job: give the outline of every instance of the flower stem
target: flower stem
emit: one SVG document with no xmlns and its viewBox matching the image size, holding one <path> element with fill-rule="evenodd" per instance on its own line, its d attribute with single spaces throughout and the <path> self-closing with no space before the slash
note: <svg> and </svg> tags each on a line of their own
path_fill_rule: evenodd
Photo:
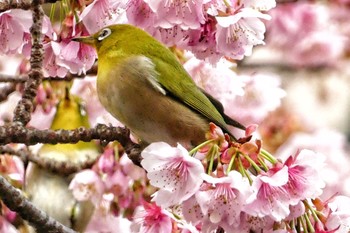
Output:
<svg viewBox="0 0 350 233">
<path fill-rule="evenodd" d="M 255 170 L 259 173 L 261 172 L 261 168 L 247 155 L 243 153 L 241 154 L 243 155 L 245 159 L 247 159 L 249 163 L 253 166 Z"/>
<path fill-rule="evenodd" d="M 315 231 L 310 220 L 309 216 L 306 214 L 304 214 L 304 219 L 306 220 L 307 226 L 309 230 L 310 233 L 314 233 Z"/>
<path fill-rule="evenodd" d="M 218 151 L 218 147 L 219 146 L 215 145 L 209 150 L 208 156 L 209 154 L 210 158 L 208 169 L 208 173 L 209 175 L 211 174 L 213 170 L 214 159 L 216 156 Z"/>
<path fill-rule="evenodd" d="M 236 157 L 237 153 L 237 151 L 232 157 L 226 171 L 227 175 L 232 169 L 232 167 Z"/>
<path fill-rule="evenodd" d="M 192 156 L 198 151 L 198 150 L 206 145 L 210 144 L 211 142 L 215 141 L 215 139 L 211 139 L 211 140 L 206 141 L 195 147 L 188 153 Z"/>
<path fill-rule="evenodd" d="M 318 218 L 316 210 L 311 206 L 310 205 L 308 201 L 306 200 L 304 200 L 303 203 L 310 211 L 313 216 L 314 220 L 316 221 L 320 221 L 320 219 Z"/>
<path fill-rule="evenodd" d="M 247 177 L 251 186 L 252 183 L 252 179 L 251 178 L 245 169 L 243 165 L 240 157 L 238 157 L 239 165 L 239 170 L 242 175 L 243 176 Z"/>
<path fill-rule="evenodd" d="M 269 169 L 263 159 L 259 156 L 258 155 L 258 160 L 261 165 L 263 168 L 263 169 L 265 172 L 269 170 Z"/>
<path fill-rule="evenodd" d="M 276 164 L 277 163 L 277 159 L 267 151 L 263 149 L 261 149 L 260 154 L 260 155 L 273 164 Z"/>
</svg>

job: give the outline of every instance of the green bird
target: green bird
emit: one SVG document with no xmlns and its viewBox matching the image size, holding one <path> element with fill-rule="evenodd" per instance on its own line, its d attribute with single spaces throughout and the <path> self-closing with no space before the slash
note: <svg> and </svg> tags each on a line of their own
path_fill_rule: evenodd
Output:
<svg viewBox="0 0 350 233">
<path fill-rule="evenodd" d="M 80 232 L 84 232 L 90 220 L 94 210 L 94 205 L 89 201 L 84 201 L 80 202 L 75 199 L 72 192 L 68 187 L 73 177 L 72 175 L 63 175 L 52 172 L 33 163 L 30 162 L 26 170 L 25 185 L 24 189 L 30 201 L 36 206 L 64 225 Z M 40 149 L 36 155 L 38 158 L 42 159 L 79 165 L 89 160 L 97 159 L 101 152 L 100 147 L 93 142 L 80 142 L 73 144 L 44 144 Z M 69 95 L 68 90 L 65 97 L 58 103 L 56 112 L 50 129 L 56 130 L 61 129 L 75 129 L 82 126 L 89 128 L 88 117 L 82 104 L 82 101 L 77 97 Z M 33 229 L 29 228 L 29 233 L 37 232 Z"/>
<path fill-rule="evenodd" d="M 76 38 L 72 39 L 92 46 L 97 50 L 98 58 L 97 93 L 100 101 L 105 108 L 109 112 L 127 127 L 146 144 L 159 141 L 163 141 L 173 145 L 180 143 L 188 147 L 200 144 L 205 140 L 205 135 L 209 128 L 209 122 L 213 122 L 234 138 L 227 125 L 231 125 L 241 129 L 246 127 L 224 114 L 224 109 L 220 102 L 198 87 L 173 53 L 165 46 L 146 32 L 134 26 L 125 24 L 107 26 L 91 36 Z"/>
</svg>

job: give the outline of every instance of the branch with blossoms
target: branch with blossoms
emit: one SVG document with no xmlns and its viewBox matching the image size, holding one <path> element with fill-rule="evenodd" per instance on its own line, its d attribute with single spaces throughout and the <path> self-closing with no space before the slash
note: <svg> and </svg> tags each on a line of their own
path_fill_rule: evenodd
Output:
<svg viewBox="0 0 350 233">
<path fill-rule="evenodd" d="M 150 226 L 156 224 L 160 225 L 158 230 L 173 222 L 180 224 L 184 221 L 206 232 L 211 232 L 221 228 L 228 232 L 287 232 L 291 231 L 302 232 L 318 232 L 328 228 L 332 233 L 339 229 L 341 225 L 333 225 L 333 219 L 338 215 L 330 207 L 336 200 L 322 202 L 318 197 L 322 192 L 325 184 L 320 177 L 320 172 L 323 165 L 323 157 L 309 150 L 302 150 L 282 161 L 277 159 L 262 148 L 262 142 L 258 140 L 252 140 L 253 126 L 248 127 L 245 137 L 233 143 L 216 125 L 211 125 L 211 133 L 207 135 L 208 141 L 188 152 L 185 148 L 179 145 L 175 148 L 163 143 L 155 143 L 145 149 L 142 153 L 143 160 L 141 164 L 146 170 L 151 184 L 159 188 L 152 199 L 158 207 L 153 206 L 165 220 L 150 218 L 150 214 L 155 214 L 145 206 L 145 212 L 136 216 L 147 222 L 143 225 Z"/>
<path fill-rule="evenodd" d="M 255 46 L 264 44 L 265 22 L 271 18 L 269 12 L 280 27 L 275 28 L 284 39 L 269 37 L 271 41 L 276 40 L 275 46 L 282 50 L 292 46 L 302 49 L 291 52 L 284 60 L 292 62 L 281 67 L 295 67 L 303 61 L 300 56 L 309 52 L 303 45 L 303 39 L 309 32 L 305 30 L 293 30 L 293 21 L 281 21 L 291 15 L 309 16 L 308 8 L 317 11 L 304 1 L 219 1 L 215 0 L 169 1 L 129 0 L 64 1 L 54 4 L 49 17 L 41 10 L 41 5 L 55 0 L 26 2 L 10 1 L 0 4 L 0 22 L 7 22 L 0 25 L 0 52 L 7 56 L 20 54 L 19 74 L 0 74 L 0 81 L 12 83 L 7 87 L 2 87 L 4 104 L 10 102 L 14 95 L 21 93 L 22 97 L 16 103 L 12 122 L 4 122 L 0 129 L 1 174 L 12 182 L 10 186 L 5 179 L 0 179 L 0 193 L 4 204 L 43 231 L 72 232 L 40 211 L 32 211 L 34 207 L 13 187 L 21 187 L 32 202 L 68 227 L 78 231 L 98 232 L 277 232 L 348 232 L 350 219 L 342 213 L 350 209 L 349 199 L 341 196 L 334 196 L 325 201 L 320 197 L 325 185 L 321 177 L 324 156 L 309 150 L 300 150 L 283 158 L 275 156 L 263 149 L 268 145 L 256 137 L 258 128 L 250 123 L 263 124 L 269 113 L 277 109 L 286 93 L 281 87 L 278 77 L 262 74 L 246 75 L 237 73 L 236 61 L 250 55 Z M 165 143 L 153 143 L 144 150 L 130 139 L 130 133 L 126 128 L 107 126 L 112 122 L 116 124 L 99 104 L 95 88 L 95 80 L 96 68 L 91 69 L 95 63 L 96 53 L 92 48 L 76 43 L 72 38 L 89 35 L 108 25 L 117 23 L 129 23 L 142 28 L 164 43 L 172 48 L 196 83 L 223 104 L 227 115 L 249 126 L 246 132 L 237 141 L 233 141 L 212 123 L 206 141 L 189 151 L 180 145 L 173 147 Z M 0 222 L 1 231 L 15 232 L 16 214 L 4 207 Z M 307 64 L 314 68 L 329 61 L 326 55 L 337 57 L 339 48 L 316 58 L 309 55 Z M 315 20 L 310 20 L 317 32 L 315 38 L 322 32 L 322 24 Z M 287 125 L 285 120 L 277 119 L 267 133 L 273 132 L 278 124 Z M 104 146 L 103 151 L 93 143 L 97 139 Z M 30 145 L 45 144 L 36 152 Z M 62 87 L 54 81 L 72 81 Z M 76 159 L 76 154 L 85 154 L 85 160 Z M 70 106 L 63 108 L 63 115 L 59 105 L 63 102 Z M 296 8 L 291 7 L 292 2 L 303 2 Z M 16 92 L 14 83 L 24 83 L 24 90 L 19 84 Z M 77 118 L 82 120 L 72 127 L 71 123 Z M 99 156 L 89 158 L 90 151 Z M 72 113 L 73 106 L 77 106 L 79 111 Z M 280 3 L 278 11 L 270 10 Z M 290 14 L 280 15 L 279 9 Z M 53 123 L 44 127 L 46 120 Z M 23 148 L 16 144 L 24 144 L 29 147 Z M 55 157 L 67 156 L 61 161 Z M 338 41 L 342 41 L 342 37 L 334 36 Z M 67 120 L 64 115 L 75 116 Z M 81 99 L 88 103 L 84 107 Z M 88 122 L 95 127 L 88 128 Z M 1 112 L 1 120 L 5 119 Z"/>
<path fill-rule="evenodd" d="M 13 8 L 20 8 L 27 9 L 32 8 L 33 12 L 33 25 L 30 30 L 33 41 L 30 63 L 31 67 L 29 75 L 21 80 L 18 76 L 16 80 L 7 77 L 2 81 L 21 82 L 25 81 L 25 86 L 22 97 L 16 107 L 13 122 L 0 127 L 1 144 L 16 143 L 21 143 L 27 145 L 41 143 L 49 143 L 53 144 L 60 143 L 75 143 L 79 141 L 90 141 L 94 139 L 98 139 L 105 143 L 111 141 L 118 140 L 124 147 L 126 152 L 130 154 L 130 158 L 134 159 L 134 164 L 140 164 L 140 153 L 137 145 L 130 140 L 129 133 L 127 129 L 108 127 L 104 125 L 99 125 L 95 128 L 91 129 L 80 128 L 76 130 L 69 131 L 65 130 L 56 131 L 48 130 L 37 130 L 25 127 L 30 120 L 33 109 L 33 101 L 36 95 L 37 90 L 43 79 L 42 68 L 43 53 L 42 52 L 41 35 L 42 23 L 44 14 L 41 7 L 42 2 L 34 1 L 30 4 L 15 4 L 9 3 L 8 7 Z M 52 232 L 74 232 L 31 204 L 20 192 L 13 187 L 1 176 L 1 189 L 0 193 L 2 202 L 13 211 L 16 211 L 23 219 L 28 221 L 32 225 L 39 231 Z M 88 167 L 92 166 L 96 159 L 88 160 L 81 164 L 72 164 L 65 162 L 59 162 L 48 159 L 44 160 L 33 155 L 28 150 L 27 152 L 22 149 L 16 150 L 8 146 L 0 148 L 1 154 L 7 154 L 20 155 L 24 162 L 32 162 L 52 172 L 63 175 L 68 175 Z M 9 94 L 13 92 L 15 88 L 15 84 L 11 84 L 7 87 L 3 87 L 2 95 L 2 99 L 6 99 Z M 73 78 L 68 75 L 68 79 Z"/>
</svg>

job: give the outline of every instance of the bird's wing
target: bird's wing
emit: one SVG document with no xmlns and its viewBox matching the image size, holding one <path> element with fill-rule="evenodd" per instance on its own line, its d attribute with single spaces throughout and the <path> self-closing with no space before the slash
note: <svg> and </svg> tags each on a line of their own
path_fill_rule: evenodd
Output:
<svg viewBox="0 0 350 233">
<path fill-rule="evenodd" d="M 224 118 L 219 111 L 215 106 L 211 100 L 198 88 L 192 79 L 189 75 L 179 63 L 173 64 L 169 64 L 160 59 L 153 57 L 152 59 L 156 66 L 156 69 L 159 74 L 159 83 L 172 95 L 196 111 L 200 113 L 204 116 L 210 121 L 216 124 L 232 136 L 228 128 Z M 219 102 L 216 99 L 214 102 L 215 103 Z M 223 109 L 222 104 L 220 109 L 224 110 Z M 171 83 L 168 79 L 172 79 Z"/>
<path fill-rule="evenodd" d="M 121 69 L 125 74 L 123 74 L 127 76 L 140 77 L 145 78 L 146 81 L 150 83 L 153 88 L 164 95 L 166 95 L 166 91 L 163 87 L 159 81 L 159 73 L 155 70 L 155 65 L 151 59 L 145 56 L 140 55 L 138 56 L 132 56 L 124 60 L 121 64 L 121 66 L 125 69 Z"/>
<path fill-rule="evenodd" d="M 227 124 L 243 130 L 247 129 L 246 128 L 246 127 L 237 121 L 228 116 L 224 113 L 224 108 L 221 102 L 219 101 L 214 97 L 201 88 L 200 89 L 216 108 L 222 116 Z"/>
</svg>

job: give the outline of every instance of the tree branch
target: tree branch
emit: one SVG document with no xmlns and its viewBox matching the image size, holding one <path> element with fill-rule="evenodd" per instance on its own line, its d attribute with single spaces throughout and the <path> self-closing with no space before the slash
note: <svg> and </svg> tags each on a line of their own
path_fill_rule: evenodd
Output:
<svg viewBox="0 0 350 233">
<path fill-rule="evenodd" d="M 140 154 L 142 149 L 139 145 L 131 141 L 130 136 L 130 131 L 126 128 L 107 126 L 99 123 L 96 127 L 87 129 L 87 128 L 82 127 L 72 130 L 39 130 L 31 128 L 26 128 L 17 122 L 11 123 L 4 126 L 0 127 L 0 145 L 5 145 L 11 143 L 21 143 L 27 145 L 32 145 L 40 143 L 56 144 L 59 143 L 76 143 L 79 141 L 89 142 L 93 140 L 99 140 L 105 143 L 113 141 L 118 141 L 124 148 L 129 157 L 135 164 L 139 165 L 141 160 Z M 75 168 L 69 168 L 69 165 L 61 165 L 58 166 L 65 166 L 67 170 Z M 34 163 L 36 161 L 32 158 Z"/>
<path fill-rule="evenodd" d="M 0 13 L 12 9 L 18 9 L 29 10 L 32 6 L 32 5 L 31 1 L 27 0 L 5 0 L 0 2 Z M 54 3 L 61 0 L 40 0 L 39 4 L 50 3 Z"/>
<path fill-rule="evenodd" d="M 40 167 L 53 173 L 62 175 L 63 176 L 67 176 L 87 168 L 91 168 L 94 163 L 95 163 L 97 158 L 86 158 L 86 161 L 78 163 L 73 163 L 58 161 L 48 158 L 40 158 L 33 154 L 27 148 L 23 148 L 16 150 L 12 147 L 5 145 L 7 146 L 0 146 L 0 154 L 7 154 L 20 157 L 22 161 L 26 164 L 29 162 L 33 162 Z"/>
<path fill-rule="evenodd" d="M 10 94 L 16 90 L 16 85 L 13 83 L 10 84 L 0 88 L 0 102 L 1 102 L 7 99 Z"/>
<path fill-rule="evenodd" d="M 23 123 L 21 124 L 25 125 L 29 122 L 31 118 L 31 114 L 33 110 L 33 101 L 36 95 L 37 89 L 41 82 L 43 77 L 42 67 L 43 55 L 43 46 L 41 42 L 41 35 L 42 23 L 44 15 L 40 0 L 33 0 L 32 5 L 33 19 L 33 23 L 30 31 L 32 38 L 32 47 L 31 51 L 30 64 L 31 68 L 28 76 L 28 80 L 25 84 L 24 92 L 21 99 L 18 103 L 15 109 L 14 113 L 14 117 L 13 121 Z"/>
<path fill-rule="evenodd" d="M 17 212 L 23 219 L 28 221 L 32 226 L 36 228 L 38 232 L 59 233 L 76 233 L 75 231 L 63 225 L 48 215 L 44 212 L 37 208 L 30 202 L 26 199 L 20 191 L 12 186 L 4 177 L 0 176 L 0 195 L 1 199 L 7 207 L 8 207 L 13 211 Z"/>
</svg>

